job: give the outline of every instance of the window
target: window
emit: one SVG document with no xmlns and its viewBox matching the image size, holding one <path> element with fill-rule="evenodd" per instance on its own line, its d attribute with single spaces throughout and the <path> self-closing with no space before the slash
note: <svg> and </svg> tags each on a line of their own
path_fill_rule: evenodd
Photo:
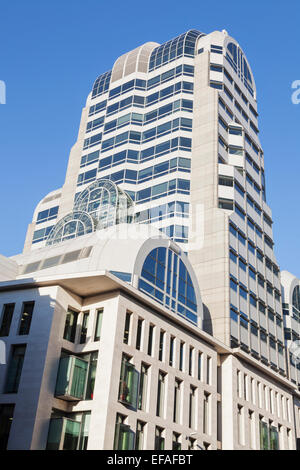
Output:
<svg viewBox="0 0 300 470">
<path fill-rule="evenodd" d="M 34 302 L 25 302 L 23 303 L 21 319 L 19 329 L 19 335 L 28 335 L 29 333 L 32 317 L 32 315 L 34 307 Z"/>
<path fill-rule="evenodd" d="M 121 367 L 120 381 L 119 390 L 119 401 L 126 405 L 127 404 L 136 407 L 137 405 L 137 399 L 138 373 L 133 364 L 128 361 L 130 360 L 127 355 L 123 355 Z"/>
<path fill-rule="evenodd" d="M 209 385 L 211 385 L 212 381 L 212 369 L 211 371 L 212 365 L 212 361 L 210 357 L 207 357 L 207 378 L 206 383 Z"/>
<path fill-rule="evenodd" d="M 10 304 L 5 304 L 3 307 L 1 322 L 0 331 L 0 337 L 8 336 L 9 334 L 11 323 L 15 305 L 14 303 Z"/>
<path fill-rule="evenodd" d="M 83 358 L 89 362 L 88 373 L 88 374 L 85 393 L 85 400 L 92 400 L 94 395 L 94 388 L 96 376 L 97 365 L 98 355 L 98 351 L 96 351 L 89 354 L 83 356 Z"/>
<path fill-rule="evenodd" d="M 152 356 L 153 343 L 153 339 L 154 329 L 155 328 L 154 325 L 150 325 L 149 327 L 148 344 L 148 355 L 151 356 Z"/>
<path fill-rule="evenodd" d="M 268 426 L 267 422 L 263 421 L 263 417 L 260 416 L 259 426 L 260 432 L 260 450 L 269 450 L 269 433 Z"/>
<path fill-rule="evenodd" d="M 174 351 L 175 337 L 171 336 L 170 338 L 170 342 L 169 359 L 169 364 L 172 368 L 174 361 Z"/>
<path fill-rule="evenodd" d="M 173 422 L 175 423 L 179 423 L 180 421 L 180 416 L 181 396 L 181 380 L 177 379 L 175 379 L 174 390 L 174 398 L 173 417 Z"/>
<path fill-rule="evenodd" d="M 182 371 L 183 371 L 184 357 L 184 350 L 185 344 L 182 342 L 180 342 L 179 360 L 179 370 Z"/>
<path fill-rule="evenodd" d="M 94 341 L 98 341 L 100 340 L 102 324 L 103 316 L 103 308 L 97 310 L 95 334 L 94 337 Z"/>
<path fill-rule="evenodd" d="M 78 313 L 71 310 L 68 310 L 66 317 L 65 327 L 64 331 L 63 338 L 69 341 L 74 343 L 75 342 L 76 330 L 77 325 Z"/>
<path fill-rule="evenodd" d="M 80 339 L 80 344 L 84 344 L 86 342 L 87 336 L 87 332 L 89 316 L 89 312 L 84 312 L 83 315 L 81 330 Z"/>
<path fill-rule="evenodd" d="M 191 347 L 189 349 L 189 375 L 192 376 L 193 374 L 193 361 L 194 353 L 194 349 L 195 348 Z"/>
<path fill-rule="evenodd" d="M 134 434 L 131 430 L 129 426 L 125 423 L 126 417 L 118 413 L 116 419 L 115 435 L 114 444 L 114 450 L 133 450 L 134 448 Z"/>
<path fill-rule="evenodd" d="M 164 350 L 164 343 L 165 333 L 162 329 L 160 332 L 159 347 L 159 360 L 161 361 L 163 360 Z"/>
<path fill-rule="evenodd" d="M 160 247 L 151 251 L 145 260 L 142 269 L 141 276 L 139 280 L 139 289 L 151 297 L 155 298 L 158 302 L 164 305 L 193 323 L 197 323 L 197 305 L 196 292 L 193 285 L 191 277 L 184 262 L 173 250 Z M 173 228 L 173 233 L 165 231 L 171 238 L 175 233 L 175 237 L 180 237 L 180 240 L 186 238 L 186 234 L 182 226 L 175 226 L 175 232 L 174 231 L 174 226 L 169 226 Z M 180 190 L 186 188 L 178 186 Z"/>
<path fill-rule="evenodd" d="M 148 379 L 148 372 L 149 366 L 143 363 L 141 365 L 141 369 L 139 385 L 138 402 L 138 409 L 140 410 L 144 410 L 145 412 L 146 406 L 147 393 Z"/>
<path fill-rule="evenodd" d="M 136 349 L 139 350 L 140 350 L 141 346 L 142 332 L 143 324 L 144 320 L 139 318 L 138 321 L 137 328 L 136 345 Z"/>
<path fill-rule="evenodd" d="M 155 439 L 154 450 L 164 450 L 165 446 L 164 430 L 162 428 L 158 427 L 156 427 L 155 434 Z"/>
<path fill-rule="evenodd" d="M 137 421 L 136 434 L 135 446 L 135 450 L 141 450 L 143 449 L 144 441 L 144 430 L 146 425 L 147 424 L 141 421 Z"/>
<path fill-rule="evenodd" d="M 165 389 L 165 380 L 166 376 L 163 372 L 159 371 L 158 378 L 158 384 L 157 397 L 156 416 L 161 417 L 163 417 L 164 413 L 164 409 Z"/>
<path fill-rule="evenodd" d="M 62 399 L 67 400 L 80 400 L 84 399 L 85 388 L 86 384 L 88 367 L 88 362 L 79 357 L 71 356 L 63 356 L 60 360 L 55 391 L 55 396 Z"/>
<path fill-rule="evenodd" d="M 210 430 L 210 394 L 206 392 L 204 393 L 203 410 L 203 433 L 208 434 L 209 434 Z"/>
<path fill-rule="evenodd" d="M 237 412 L 238 430 L 238 441 L 240 445 L 244 445 L 244 414 L 243 416 L 244 411 L 242 406 L 238 405 Z"/>
<path fill-rule="evenodd" d="M 192 386 L 190 386 L 189 401 L 189 427 L 194 429 L 196 426 L 195 418 L 196 416 L 195 402 L 196 396 L 196 388 Z"/>
<path fill-rule="evenodd" d="M 130 343 L 129 342 L 130 327 L 131 317 L 132 313 L 127 311 L 126 314 L 125 322 L 124 333 L 123 342 L 126 344 Z"/>
<path fill-rule="evenodd" d="M 202 354 L 200 351 L 198 354 L 198 380 L 202 381 Z"/>
<path fill-rule="evenodd" d="M 23 365 L 26 348 L 26 345 L 13 345 L 12 348 L 10 361 L 8 367 L 7 377 L 6 378 L 5 393 L 17 393 L 18 391 Z"/>
<path fill-rule="evenodd" d="M 2 404 L 4 405 L 0 405 L 0 450 L 6 450 L 10 432 L 10 428 L 13 420 L 14 408 L 15 405 L 11 404 L 5 404 L 7 405 Z"/>
<path fill-rule="evenodd" d="M 181 435 L 174 432 L 173 435 L 172 446 L 172 450 L 181 450 L 180 436 Z"/>
<path fill-rule="evenodd" d="M 189 437 L 188 440 L 188 450 L 195 450 L 196 443 L 196 439 Z"/>
<path fill-rule="evenodd" d="M 251 449 L 255 449 L 256 444 L 255 433 L 255 424 L 254 413 L 252 410 L 248 410 L 249 424 L 249 435 L 250 447 Z"/>
</svg>

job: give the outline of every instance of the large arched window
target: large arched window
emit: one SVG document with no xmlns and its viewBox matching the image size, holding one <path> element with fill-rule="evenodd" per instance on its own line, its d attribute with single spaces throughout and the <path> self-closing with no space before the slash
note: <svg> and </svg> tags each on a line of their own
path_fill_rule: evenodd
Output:
<svg viewBox="0 0 300 470">
<path fill-rule="evenodd" d="M 205 35 L 197 30 L 191 30 L 159 46 L 152 51 L 149 62 L 149 72 L 182 56 L 193 57 L 195 56 L 195 47 L 197 39 Z"/>
<path fill-rule="evenodd" d="M 139 281 L 139 289 L 155 299 L 162 304 L 176 313 L 197 324 L 197 303 L 195 290 L 189 273 L 185 264 L 178 254 L 172 250 L 164 247 L 160 247 L 151 251 L 144 261 Z"/>
<path fill-rule="evenodd" d="M 298 286 L 297 285 L 294 289 L 292 299 L 293 307 L 295 307 L 300 313 L 300 287 Z"/>
<path fill-rule="evenodd" d="M 121 223 L 130 223 L 132 220 L 132 215 L 130 210 L 133 206 L 133 202 L 130 197 L 115 184 L 112 181 L 104 179 L 98 179 L 86 188 L 77 198 L 74 205 L 74 210 L 86 212 L 90 214 L 96 221 L 96 228 L 97 230 Z"/>
<path fill-rule="evenodd" d="M 230 42 L 227 47 L 226 58 L 231 66 L 239 76 L 244 83 L 249 92 L 253 95 L 253 82 L 252 75 L 250 71 L 250 68 L 244 55 L 241 49 L 237 45 L 232 42 Z"/>
<path fill-rule="evenodd" d="M 94 223 L 92 218 L 89 214 L 82 212 L 74 211 L 61 219 L 53 228 L 49 234 L 46 244 L 47 246 L 55 244 L 90 233 L 94 231 Z"/>
</svg>

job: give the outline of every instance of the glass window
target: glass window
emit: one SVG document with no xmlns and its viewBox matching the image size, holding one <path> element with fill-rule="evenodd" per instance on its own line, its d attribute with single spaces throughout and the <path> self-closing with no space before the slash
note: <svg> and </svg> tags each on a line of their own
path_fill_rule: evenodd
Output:
<svg viewBox="0 0 300 470">
<path fill-rule="evenodd" d="M 125 344 L 129 344 L 130 325 L 131 321 L 131 317 L 132 313 L 127 311 L 126 314 L 125 322 L 124 333 L 123 341 Z"/>
<path fill-rule="evenodd" d="M 96 325 L 95 332 L 94 341 L 98 341 L 100 340 L 101 332 L 102 323 L 103 315 L 103 309 L 99 309 L 98 311 L 97 309 Z"/>
<path fill-rule="evenodd" d="M 65 356 L 60 359 L 55 392 L 55 396 L 67 400 L 82 400 L 84 397 L 87 376 L 88 366 L 88 362 L 80 358 L 73 356 Z"/>
<path fill-rule="evenodd" d="M 162 428 L 158 427 L 156 427 L 155 434 L 155 441 L 154 450 L 164 450 L 165 446 L 164 430 Z"/>
<path fill-rule="evenodd" d="M 4 404 L 0 405 L 0 450 L 6 450 L 10 432 L 11 425 L 13 420 L 14 408 L 15 405 L 11 404 Z"/>
<path fill-rule="evenodd" d="M 145 412 L 146 406 L 147 393 L 148 381 L 148 372 L 149 366 L 143 363 L 142 362 L 141 368 L 140 379 L 139 383 L 138 404 L 138 409 L 140 410 L 144 410 Z"/>
<path fill-rule="evenodd" d="M 141 346 L 142 333 L 143 325 L 144 320 L 142 319 L 138 319 L 137 329 L 136 344 L 136 349 L 139 350 L 140 350 Z"/>
<path fill-rule="evenodd" d="M 143 422 L 138 420 L 137 423 L 136 431 L 135 450 L 143 450 L 144 442 L 144 430 L 146 425 L 147 424 Z"/>
<path fill-rule="evenodd" d="M 5 304 L 3 307 L 1 322 L 0 331 L 0 337 L 4 337 L 9 335 L 12 318 L 15 306 L 14 302 L 11 304 Z"/>
<path fill-rule="evenodd" d="M 23 365 L 26 348 L 26 345 L 13 345 L 12 347 L 10 360 L 8 366 L 5 389 L 5 393 L 17 393 L 18 391 Z"/>
<path fill-rule="evenodd" d="M 119 399 L 122 403 L 132 405 L 130 406 L 137 407 L 137 397 L 138 375 L 139 375 L 135 368 L 133 364 L 128 361 L 128 358 L 124 355 L 122 360 L 121 369 L 119 391 Z"/>
<path fill-rule="evenodd" d="M 163 372 L 159 371 L 158 378 L 158 384 L 157 397 L 156 416 L 161 417 L 163 417 L 164 413 L 164 409 L 165 391 L 165 380 L 166 376 Z"/>
<path fill-rule="evenodd" d="M 29 334 L 30 327 L 31 323 L 34 306 L 34 302 L 25 302 L 23 303 L 21 319 L 19 329 L 19 335 L 25 335 Z"/>
<path fill-rule="evenodd" d="M 84 312 L 83 314 L 81 330 L 80 340 L 80 344 L 82 344 L 86 342 L 87 336 L 87 332 L 89 316 L 89 312 Z"/>
<path fill-rule="evenodd" d="M 75 342 L 75 338 L 77 325 L 78 313 L 71 310 L 68 310 L 66 317 L 65 327 L 64 331 L 63 338 L 69 341 L 74 343 Z"/>
<path fill-rule="evenodd" d="M 131 430 L 129 426 L 125 424 L 125 416 L 118 414 L 117 413 L 115 432 L 114 446 L 114 450 L 133 450 L 134 448 L 134 432 L 132 431 Z"/>
</svg>

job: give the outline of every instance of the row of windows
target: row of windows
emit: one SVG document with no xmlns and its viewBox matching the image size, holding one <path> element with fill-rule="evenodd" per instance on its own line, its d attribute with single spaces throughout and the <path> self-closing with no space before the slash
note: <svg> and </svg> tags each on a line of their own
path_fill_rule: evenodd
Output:
<svg viewBox="0 0 300 470">
<path fill-rule="evenodd" d="M 24 302 L 22 306 L 19 323 L 18 330 L 18 335 L 27 335 L 29 334 L 32 318 L 34 307 L 34 301 L 30 301 L 28 302 Z M 2 311 L 0 329 L 0 337 L 9 336 L 11 324 L 15 308 L 14 302 L 9 304 L 4 304 Z"/>
<path fill-rule="evenodd" d="M 141 125 L 145 125 L 149 123 L 181 110 L 183 111 L 192 112 L 193 108 L 193 102 L 190 100 L 178 100 L 173 103 L 170 103 L 161 107 L 150 112 L 145 114 L 137 113 L 130 113 L 119 118 L 109 122 L 105 124 L 104 129 L 104 133 L 106 133 L 126 125 L 130 124 Z M 87 133 L 99 128 L 103 125 L 105 120 L 105 115 L 95 120 L 88 122 L 86 131 Z"/>
<path fill-rule="evenodd" d="M 241 97 L 248 109 L 249 103 L 247 99 L 230 75 L 224 67 L 220 65 L 211 64 L 210 70 L 218 72 L 223 73 L 232 85 L 234 84 L 234 89 Z M 250 125 L 253 130 L 257 135 L 259 131 L 256 126 L 251 120 L 248 115 L 241 106 L 235 98 L 235 106 L 242 115 L 248 124 L 250 120 Z M 221 79 L 220 81 L 212 81 L 211 86 L 218 89 L 223 90 L 223 86 L 225 92 L 232 102 L 233 98 L 232 95 L 223 83 Z M 251 105 L 251 110 L 254 115 L 253 110 L 257 114 Z"/>
<path fill-rule="evenodd" d="M 237 370 L 237 396 L 257 406 L 261 409 L 264 409 L 269 412 L 286 421 L 291 421 L 291 411 L 290 400 L 286 397 L 273 389 L 239 370 Z"/>
<path fill-rule="evenodd" d="M 268 293 L 272 295 L 274 289 L 275 299 L 280 303 L 280 292 L 274 288 L 270 285 L 268 281 L 266 281 L 260 273 L 256 271 L 255 267 L 249 261 L 248 271 L 247 268 L 247 262 L 241 254 L 237 254 L 233 248 L 229 255 L 231 261 L 243 271 L 246 273 L 248 272 L 249 277 L 255 281 L 258 280 L 258 284 L 265 289 L 265 285 L 266 285 Z M 269 269 L 271 275 L 272 272 L 272 264 L 266 260 L 266 269 Z M 248 242 L 248 246 L 251 247 L 249 250 L 252 254 L 253 245 Z"/>
<path fill-rule="evenodd" d="M 277 265 L 273 263 L 271 259 L 270 259 L 257 247 L 248 239 L 248 249 L 251 254 L 256 255 L 257 259 L 263 264 L 265 260 L 265 267 L 278 278 L 279 274 L 279 269 Z M 234 236 L 242 245 L 246 247 L 246 243 L 247 239 L 246 235 L 237 228 L 230 224 L 229 227 L 230 234 Z M 248 224 L 250 228 L 254 231 L 255 230 L 256 235 L 262 240 L 263 234 L 260 229 L 256 226 L 248 219 Z M 254 266 L 250 263 L 249 262 L 250 266 L 255 270 Z M 237 251 L 234 248 L 231 243 L 231 248 L 233 248 L 233 251 Z"/>
<path fill-rule="evenodd" d="M 257 146 L 257 145 L 245 131 L 245 140 L 247 143 L 251 148 L 259 157 L 260 154 L 262 158 L 262 154 Z M 224 102 L 220 97 L 219 99 L 219 103 L 222 108 L 223 108 L 230 118 L 232 121 L 234 118 L 234 114 Z"/>
<path fill-rule="evenodd" d="M 192 131 L 192 120 L 185 118 L 178 118 L 176 119 L 160 125 L 156 127 L 143 132 L 133 131 L 128 131 L 113 137 L 102 142 L 101 151 L 103 152 L 114 147 L 124 144 L 126 142 L 140 144 L 157 138 L 179 130 Z M 100 144 L 102 140 L 102 132 L 84 140 L 84 144 L 83 148 L 86 149 L 96 145 Z"/>
<path fill-rule="evenodd" d="M 133 329 L 135 317 L 132 312 L 127 310 L 125 320 L 123 342 L 128 345 L 133 346 L 152 357 L 156 358 L 163 363 L 167 364 L 171 367 L 177 368 L 180 372 L 187 373 L 192 377 L 208 385 L 212 385 L 213 377 L 212 362 L 212 358 L 176 337 L 159 328 L 152 323 L 149 324 L 148 331 L 146 335 L 146 321 L 139 316 L 136 323 L 136 334 L 133 338 Z M 157 346 L 157 350 L 154 350 L 155 343 Z"/>
<path fill-rule="evenodd" d="M 37 222 L 37 224 L 49 221 L 57 218 L 57 217 L 59 206 L 56 206 L 49 209 L 42 211 L 38 213 L 36 224 Z"/>
<path fill-rule="evenodd" d="M 183 56 L 190 57 L 195 57 L 195 45 L 198 38 L 204 36 L 204 34 L 196 30 L 191 30 L 159 46 L 152 51 L 149 62 L 149 71 L 154 70 Z"/>
<path fill-rule="evenodd" d="M 38 243 L 47 239 L 49 234 L 54 226 L 55 225 L 51 225 L 42 229 L 36 230 L 33 235 L 32 244 Z"/>
<path fill-rule="evenodd" d="M 95 151 L 83 156 L 81 160 L 81 167 L 89 165 L 99 160 L 99 164 L 99 170 L 101 170 L 118 165 L 125 162 L 138 163 L 162 156 L 176 150 L 191 151 L 191 139 L 183 137 L 179 137 L 148 148 L 140 151 L 129 149 L 123 150 L 114 154 L 114 155 L 99 159 L 100 151 Z"/>
<path fill-rule="evenodd" d="M 140 79 L 134 79 L 127 82 L 109 91 L 108 99 L 113 99 L 126 93 L 133 90 L 139 90 L 144 91 L 149 90 L 166 82 L 180 76 L 193 76 L 194 71 L 194 67 L 185 64 L 166 72 L 165 73 L 147 81 Z M 93 99 L 104 93 L 99 93 L 91 97 Z M 89 111 L 94 112 L 95 108 L 94 108 Z M 148 100 L 148 98 L 146 98 L 146 103 Z"/>
<path fill-rule="evenodd" d="M 122 100 L 111 105 L 107 106 L 107 99 L 90 107 L 89 110 L 89 116 L 94 115 L 102 111 L 106 110 L 106 116 L 108 116 L 119 112 L 131 106 L 140 107 L 145 108 L 153 104 L 153 99 L 148 100 L 148 97 L 137 95 L 134 95 L 127 97 Z M 165 99 L 165 95 L 169 92 L 162 92 L 161 99 Z M 169 88 L 166 89 L 169 90 Z"/>
<path fill-rule="evenodd" d="M 177 171 L 190 172 L 191 164 L 190 159 L 179 157 L 167 161 L 144 169 L 139 171 L 135 170 L 121 170 L 117 172 L 107 176 L 105 177 L 116 183 L 124 182 L 137 184 L 157 178 L 167 174 L 174 173 L 172 172 Z M 84 184 L 95 179 L 97 173 L 97 169 L 94 169 L 87 172 L 79 174 L 77 184 L 78 185 Z"/>
<path fill-rule="evenodd" d="M 165 216 L 174 217 L 188 217 L 189 211 L 189 203 L 184 202 L 180 201 L 174 201 L 169 203 L 150 208 L 142 211 L 135 214 L 135 221 L 139 223 L 150 221 L 152 222 L 164 220 Z"/>
<path fill-rule="evenodd" d="M 136 426 L 136 431 L 134 432 L 127 423 L 127 415 L 117 413 L 116 419 L 114 443 L 114 450 L 144 450 L 145 448 L 148 423 L 137 419 Z M 155 433 L 153 437 L 153 445 L 150 447 L 158 451 L 166 450 L 166 446 L 165 429 L 156 425 L 155 429 Z M 171 450 L 179 451 L 183 448 L 185 437 L 179 433 L 173 431 L 172 436 Z M 188 450 L 210 450 L 212 445 L 208 442 L 203 442 L 202 446 L 197 444 L 197 440 L 192 437 L 189 437 L 187 442 Z M 209 415 L 206 416 L 209 420 Z M 209 410 L 207 406 L 207 413 Z"/>
<path fill-rule="evenodd" d="M 194 67 L 188 64 L 184 64 L 176 67 L 154 77 L 148 80 L 138 79 L 134 79 L 129 81 L 125 83 L 120 86 L 114 88 L 109 91 L 109 99 L 112 99 L 125 93 L 133 89 L 136 89 L 145 91 L 150 89 L 175 78 L 181 75 L 194 76 Z M 98 86 L 94 87 L 92 95 L 93 99 L 99 96 L 108 90 L 107 80 L 105 86 L 101 86 L 100 81 Z"/>
</svg>

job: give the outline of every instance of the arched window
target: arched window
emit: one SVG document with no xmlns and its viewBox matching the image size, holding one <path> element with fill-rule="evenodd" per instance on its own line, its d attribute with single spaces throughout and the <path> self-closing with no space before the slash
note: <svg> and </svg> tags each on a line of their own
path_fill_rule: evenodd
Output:
<svg viewBox="0 0 300 470">
<path fill-rule="evenodd" d="M 143 265 L 139 281 L 139 289 L 155 299 L 163 305 L 194 323 L 197 323 L 197 303 L 195 290 L 189 273 L 185 264 L 178 254 L 172 250 L 164 247 L 160 247 L 151 251 L 146 258 Z"/>
<path fill-rule="evenodd" d="M 196 42 L 198 38 L 204 36 L 204 34 L 196 30 L 191 30 L 159 46 L 152 51 L 149 62 L 149 72 L 182 56 L 193 57 L 195 56 L 195 48 Z"/>
<path fill-rule="evenodd" d="M 228 44 L 227 49 L 226 58 L 231 66 L 239 76 L 244 83 L 249 92 L 253 95 L 253 82 L 251 73 L 250 68 L 244 55 L 241 49 L 235 44 L 231 42 Z"/>
<path fill-rule="evenodd" d="M 61 219 L 53 228 L 49 234 L 46 244 L 47 246 L 55 244 L 90 233 L 94 231 L 94 223 L 92 218 L 89 214 L 82 212 L 74 211 Z"/>
<path fill-rule="evenodd" d="M 98 179 L 86 188 L 77 198 L 74 205 L 74 210 L 86 212 L 90 214 L 96 222 L 96 228 L 97 230 L 121 223 L 130 223 L 132 220 L 132 214 L 130 210 L 133 206 L 133 202 L 130 197 L 115 184 L 112 181 L 104 179 Z"/>
<path fill-rule="evenodd" d="M 92 94 L 92 98 L 94 98 L 102 94 L 106 91 L 108 90 L 110 82 L 111 76 L 112 71 L 109 71 L 99 76 L 95 81 L 93 87 Z"/>
<path fill-rule="evenodd" d="M 294 289 L 292 299 L 293 307 L 295 307 L 300 313 L 300 287 L 298 286 L 297 285 Z"/>
</svg>

